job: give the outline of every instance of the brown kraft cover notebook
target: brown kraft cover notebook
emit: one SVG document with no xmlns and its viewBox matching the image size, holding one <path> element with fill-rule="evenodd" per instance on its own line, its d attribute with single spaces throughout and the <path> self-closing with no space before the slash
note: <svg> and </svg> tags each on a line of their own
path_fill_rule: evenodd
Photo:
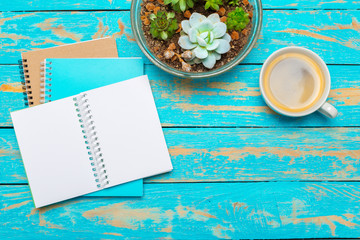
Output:
<svg viewBox="0 0 360 240">
<path fill-rule="evenodd" d="M 55 47 L 44 49 L 26 52 L 22 53 L 22 60 L 25 82 L 27 92 L 28 102 L 28 106 L 35 106 L 41 104 L 41 99 L 45 96 L 40 92 L 41 78 L 41 65 L 43 61 L 47 58 L 114 58 L 118 57 L 116 42 L 114 38 L 108 37 L 110 38 L 105 38 L 77 43 Z"/>
</svg>

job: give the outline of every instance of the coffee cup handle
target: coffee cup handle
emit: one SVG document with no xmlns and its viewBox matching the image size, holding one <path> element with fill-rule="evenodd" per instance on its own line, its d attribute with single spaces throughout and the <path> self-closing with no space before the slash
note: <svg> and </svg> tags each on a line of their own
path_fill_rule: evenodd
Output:
<svg viewBox="0 0 360 240">
<path fill-rule="evenodd" d="M 337 110 L 334 106 L 327 102 L 326 102 L 319 108 L 319 112 L 326 116 L 330 118 L 334 118 L 338 115 L 338 111 Z"/>
</svg>

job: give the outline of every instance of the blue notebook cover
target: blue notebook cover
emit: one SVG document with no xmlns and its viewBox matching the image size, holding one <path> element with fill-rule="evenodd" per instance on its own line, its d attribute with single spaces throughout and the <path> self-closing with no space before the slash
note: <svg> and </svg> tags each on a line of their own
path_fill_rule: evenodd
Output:
<svg viewBox="0 0 360 240">
<path fill-rule="evenodd" d="M 140 76 L 144 74 L 144 66 L 142 58 L 98 58 L 60 59 L 52 58 L 45 60 L 44 71 L 44 81 L 43 86 L 44 94 L 42 97 L 43 102 L 47 102 L 56 100 L 78 94 L 85 91 L 111 84 L 132 78 Z M 85 196 L 143 196 L 143 180 L 141 179 L 135 181 L 123 184 L 86 195 Z"/>
</svg>

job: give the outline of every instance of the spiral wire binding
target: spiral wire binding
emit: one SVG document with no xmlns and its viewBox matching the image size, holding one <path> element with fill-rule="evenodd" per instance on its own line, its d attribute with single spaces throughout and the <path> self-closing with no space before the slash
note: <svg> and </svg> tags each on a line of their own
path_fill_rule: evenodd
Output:
<svg viewBox="0 0 360 240">
<path fill-rule="evenodd" d="M 108 176 L 107 175 L 102 152 L 101 153 L 100 143 L 98 139 L 95 125 L 86 93 L 83 93 L 74 98 L 73 99 L 76 109 L 82 131 L 89 157 L 90 162 L 92 167 L 93 174 L 98 188 L 101 189 L 105 187 L 105 186 L 109 184 Z"/>
<path fill-rule="evenodd" d="M 24 98 L 25 106 L 29 106 L 34 104 L 33 103 L 31 100 L 33 99 L 32 94 L 29 77 L 29 72 L 28 68 L 27 59 L 21 59 L 17 62 L 19 63 L 20 75 L 23 92 Z"/>
<path fill-rule="evenodd" d="M 52 67 L 52 63 L 50 60 L 49 62 L 45 61 L 41 63 L 40 72 L 40 77 L 41 75 L 40 82 L 40 103 L 52 102 L 51 101 L 51 90 L 52 72 L 51 74 Z"/>
</svg>

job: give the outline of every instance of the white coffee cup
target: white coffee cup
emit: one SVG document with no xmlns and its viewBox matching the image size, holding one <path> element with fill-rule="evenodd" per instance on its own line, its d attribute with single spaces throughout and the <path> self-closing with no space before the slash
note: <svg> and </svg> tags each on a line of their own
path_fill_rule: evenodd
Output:
<svg viewBox="0 0 360 240">
<path fill-rule="evenodd" d="M 333 118 L 337 116 L 338 112 L 336 108 L 332 105 L 326 101 L 330 92 L 331 80 L 329 71 L 325 63 L 318 55 L 311 51 L 305 48 L 299 47 L 286 47 L 276 51 L 270 55 L 264 63 L 260 75 L 260 87 L 261 93 L 267 105 L 275 111 L 281 114 L 292 117 L 299 117 L 308 115 L 316 111 L 318 111 L 328 117 Z M 282 55 L 288 53 L 297 53 L 305 55 L 314 60 L 323 73 L 325 83 L 323 93 L 315 104 L 309 108 L 303 111 L 299 112 L 289 112 L 279 108 L 269 100 L 269 98 L 264 90 L 264 74 L 270 63 L 275 59 Z"/>
</svg>

